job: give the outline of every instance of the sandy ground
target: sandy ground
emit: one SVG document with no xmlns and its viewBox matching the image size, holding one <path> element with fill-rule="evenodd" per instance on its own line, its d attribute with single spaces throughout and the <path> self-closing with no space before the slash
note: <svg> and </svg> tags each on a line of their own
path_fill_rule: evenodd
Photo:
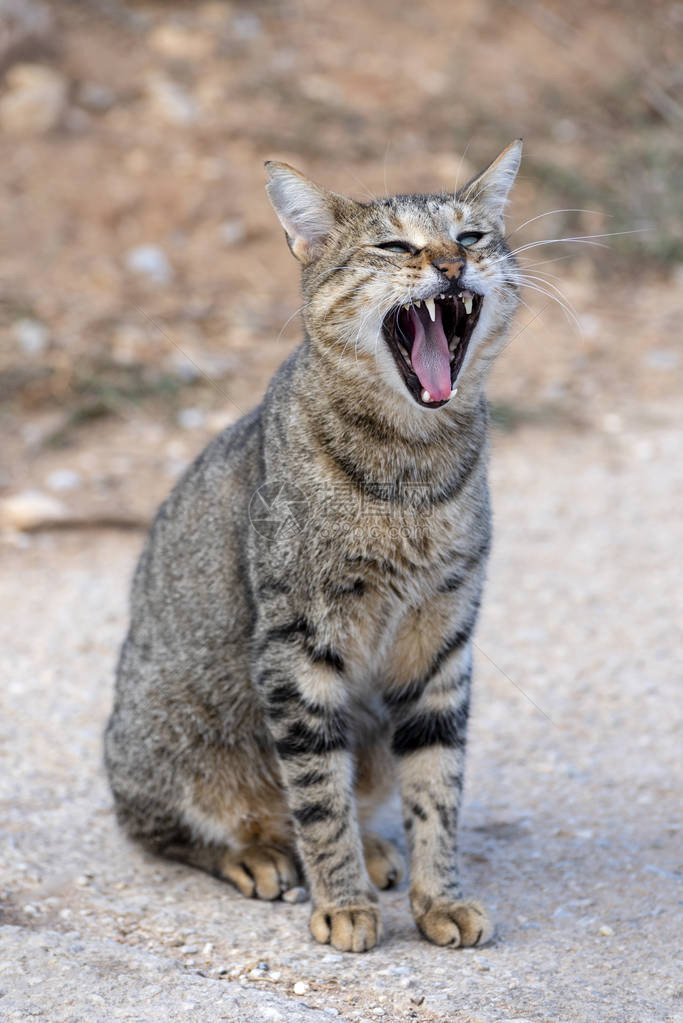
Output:
<svg viewBox="0 0 683 1023">
<path fill-rule="evenodd" d="M 325 1020 L 596 1023 L 674 1023 L 683 989 L 676 977 L 676 891 L 682 877 L 676 803 L 680 787 L 680 649 L 673 621 L 683 590 L 676 552 L 682 547 L 680 430 L 661 410 L 658 423 L 636 422 L 604 434 L 534 427 L 495 437 L 492 464 L 496 535 L 484 616 L 477 635 L 477 675 L 461 846 L 467 889 L 489 903 L 497 921 L 496 937 L 484 950 L 442 950 L 422 941 L 410 918 L 405 889 L 382 895 L 386 932 L 382 946 L 363 956 L 344 955 L 315 944 L 306 931 L 309 906 L 249 902 L 210 877 L 148 857 L 118 833 L 101 764 L 101 735 L 111 698 L 113 663 L 125 627 L 127 586 L 141 536 L 111 532 L 46 533 L 2 549 L 0 642 L 6 674 L 0 695 L 0 796 L 3 813 L 0 938 L 0 1019 L 10 1021 Z"/>
</svg>

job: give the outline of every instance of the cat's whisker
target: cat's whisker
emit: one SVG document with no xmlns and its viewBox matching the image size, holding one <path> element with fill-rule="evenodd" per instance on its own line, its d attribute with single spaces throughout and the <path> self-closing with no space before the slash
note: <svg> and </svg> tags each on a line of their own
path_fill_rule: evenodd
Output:
<svg viewBox="0 0 683 1023">
<path fill-rule="evenodd" d="M 489 261 L 489 266 L 493 267 L 501 263 L 507 262 L 511 257 L 515 257 L 528 250 L 547 245 L 566 243 L 576 243 L 594 247 L 609 248 L 607 244 L 594 239 L 607 238 L 649 232 L 648 228 L 625 231 L 583 236 L 569 236 L 558 238 L 540 240 L 524 244 L 496 258 Z M 561 258 L 570 258 L 566 256 Z"/>
<path fill-rule="evenodd" d="M 525 257 L 522 257 L 518 262 L 520 268 L 524 271 L 536 269 L 536 272 L 541 273 L 556 279 L 560 279 L 558 275 L 552 274 L 547 271 L 541 271 L 537 269 L 538 267 L 569 258 L 569 256 L 564 256 L 551 260 L 546 260 L 531 262 L 532 263 L 527 262 Z"/>
<path fill-rule="evenodd" d="M 539 283 L 535 283 L 531 280 L 526 279 L 524 280 L 517 280 L 520 286 L 536 292 L 556 302 L 563 310 L 570 321 L 573 321 L 580 334 L 582 330 L 580 321 L 574 309 L 565 301 L 557 295 L 545 290 Z M 550 282 L 542 281 L 542 283 L 550 287 L 554 287 Z"/>
<path fill-rule="evenodd" d="M 527 243 L 511 251 L 510 255 L 514 256 L 519 253 L 530 249 L 544 245 L 564 243 L 581 243 L 595 246 L 608 248 L 607 244 L 594 240 L 597 239 L 609 238 L 648 232 L 651 228 L 642 228 L 623 231 L 581 236 L 571 236 L 549 239 L 545 239 Z"/>
<path fill-rule="evenodd" d="M 584 213 L 597 215 L 601 215 L 603 211 L 598 211 L 585 209 L 571 208 L 565 209 L 554 209 L 541 214 L 527 220 L 513 229 L 506 237 L 508 238 L 530 224 L 536 221 L 554 214 L 565 213 Z"/>
<path fill-rule="evenodd" d="M 467 144 L 461 156 L 461 157 L 456 174 L 454 187 L 453 198 L 455 202 L 457 200 L 458 184 L 463 165 L 468 151 L 471 143 L 471 139 Z"/>
<path fill-rule="evenodd" d="M 296 316 L 304 310 L 311 303 L 307 301 L 297 308 L 286 320 L 276 338 L 276 345 L 278 344 L 288 326 Z"/>
<path fill-rule="evenodd" d="M 349 172 L 351 176 L 357 183 L 364 193 L 367 195 L 371 202 L 376 203 L 380 201 L 378 197 L 367 188 L 363 183 L 359 177 L 353 172 Z M 386 187 L 386 180 L 385 185 Z"/>
</svg>

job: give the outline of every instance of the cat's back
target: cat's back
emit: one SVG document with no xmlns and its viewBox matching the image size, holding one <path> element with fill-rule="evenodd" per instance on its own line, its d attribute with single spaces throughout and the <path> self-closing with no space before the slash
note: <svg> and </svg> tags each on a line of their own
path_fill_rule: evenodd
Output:
<svg viewBox="0 0 683 1023">
<path fill-rule="evenodd" d="M 218 664 L 245 643 L 251 627 L 246 568 L 244 558 L 249 496 L 260 486 L 261 410 L 260 406 L 214 438 L 187 469 L 158 511 L 137 565 L 131 591 L 131 620 L 117 670 L 117 695 L 120 703 L 139 700 L 144 692 L 152 702 L 171 700 L 180 687 L 201 685 L 209 691 L 217 680 L 207 675 L 206 666 Z"/>
</svg>

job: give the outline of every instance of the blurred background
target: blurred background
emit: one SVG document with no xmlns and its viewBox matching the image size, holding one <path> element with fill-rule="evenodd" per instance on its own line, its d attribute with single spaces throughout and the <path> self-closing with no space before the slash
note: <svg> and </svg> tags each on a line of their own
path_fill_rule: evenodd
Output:
<svg viewBox="0 0 683 1023">
<path fill-rule="evenodd" d="M 273 0 L 147 3 L 115 0 L 0 0 L 0 388 L 2 443 L 0 499 L 30 491 L 28 505 L 8 516 L 105 515 L 146 519 L 182 468 L 211 435 L 258 402 L 270 374 L 300 338 L 298 270 L 265 197 L 262 164 L 267 157 L 287 160 L 330 187 L 360 197 L 388 192 L 452 189 L 492 159 L 514 136 L 525 136 L 525 157 L 507 220 L 513 244 L 587 235 L 614 237 L 536 247 L 524 253 L 540 288 L 561 300 L 527 289 L 509 348 L 497 367 L 491 390 L 497 427 L 512 432 L 521 424 L 618 434 L 625 424 L 663 422 L 674 412 L 683 374 L 680 327 L 683 312 L 682 3 L 507 0 L 444 2 Z"/>
</svg>

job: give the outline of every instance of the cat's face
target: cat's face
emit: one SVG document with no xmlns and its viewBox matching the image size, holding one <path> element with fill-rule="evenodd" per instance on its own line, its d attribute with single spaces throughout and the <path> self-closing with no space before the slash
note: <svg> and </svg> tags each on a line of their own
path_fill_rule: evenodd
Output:
<svg viewBox="0 0 683 1023">
<path fill-rule="evenodd" d="M 342 362 L 354 361 L 367 374 L 369 363 L 392 392 L 425 409 L 438 409 L 456 397 L 458 384 L 485 349 L 487 359 L 492 358 L 517 303 L 516 290 L 510 275 L 514 265 L 503 237 L 502 209 L 519 165 L 522 144 L 516 141 L 491 166 L 457 194 L 395 196 L 363 204 L 323 190 L 284 164 L 269 164 L 269 196 L 285 228 L 292 251 L 304 265 L 305 322 L 311 338 Z"/>
</svg>

